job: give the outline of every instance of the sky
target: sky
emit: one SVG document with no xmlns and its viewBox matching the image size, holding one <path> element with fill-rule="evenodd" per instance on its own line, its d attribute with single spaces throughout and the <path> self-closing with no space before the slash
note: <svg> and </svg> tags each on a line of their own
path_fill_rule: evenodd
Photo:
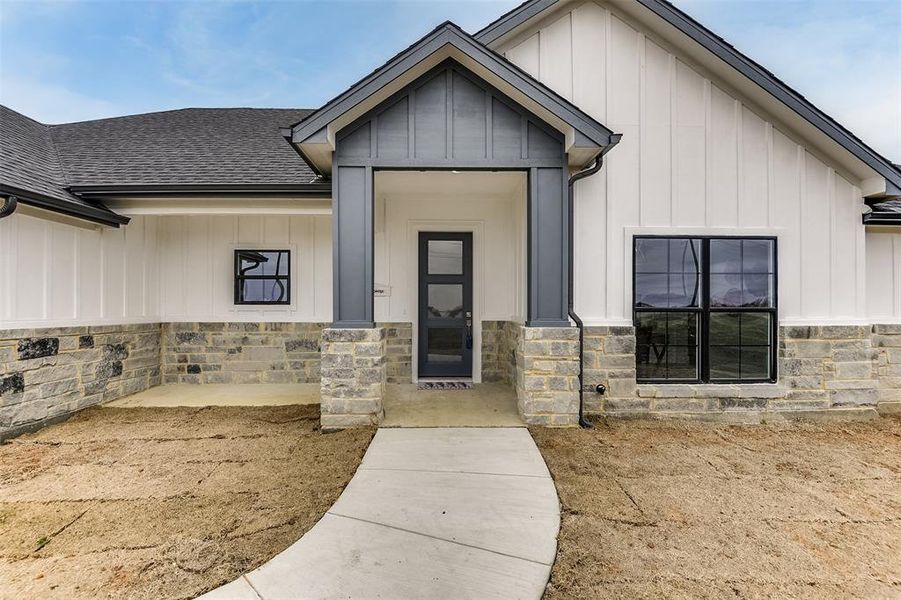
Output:
<svg viewBox="0 0 901 600">
<path fill-rule="evenodd" d="M 473 33 L 522 0 L 330 0 L 326 1 L 148 0 L 0 0 L 0 103 L 49 124 L 187 107 L 317 107 L 448 18 Z M 901 0 L 674 0 L 678 6 L 771 71 L 888 158 L 901 163 Z"/>
</svg>

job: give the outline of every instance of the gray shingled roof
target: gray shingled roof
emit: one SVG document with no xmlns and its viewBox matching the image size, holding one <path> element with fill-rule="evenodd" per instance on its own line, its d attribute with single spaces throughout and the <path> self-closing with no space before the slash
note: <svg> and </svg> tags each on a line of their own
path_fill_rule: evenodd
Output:
<svg viewBox="0 0 901 600">
<path fill-rule="evenodd" d="M 212 109 L 190 108 L 185 109 L 51 126 L 50 134 L 59 154 L 60 163 L 69 186 L 106 185 L 198 185 L 307 184 L 316 180 L 316 175 L 280 134 L 280 129 L 304 118 L 311 111 L 303 109 Z"/>
<path fill-rule="evenodd" d="M 50 134 L 50 127 L 33 120 L 0 104 L 0 183 L 61 200 L 81 203 L 85 203 L 65 190 L 66 184 Z"/>
<path fill-rule="evenodd" d="M 0 191 L 19 195 L 23 201 L 53 210 L 112 224 L 127 221 L 95 202 L 76 196 L 78 186 L 169 186 L 304 186 L 318 181 L 317 176 L 281 135 L 281 128 L 301 120 L 312 111 L 304 109 L 185 109 L 57 125 L 45 125 L 0 105 Z"/>
</svg>

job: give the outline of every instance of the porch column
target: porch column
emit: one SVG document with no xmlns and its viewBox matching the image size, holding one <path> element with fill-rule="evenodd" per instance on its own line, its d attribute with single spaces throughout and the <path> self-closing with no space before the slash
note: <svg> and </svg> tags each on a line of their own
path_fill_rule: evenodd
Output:
<svg viewBox="0 0 901 600">
<path fill-rule="evenodd" d="M 335 166 L 333 172 L 333 198 L 332 202 L 333 242 L 333 328 L 374 328 L 373 297 L 373 255 L 373 183 L 372 168 L 367 166 Z"/>
<path fill-rule="evenodd" d="M 529 173 L 528 216 L 527 220 L 528 236 L 528 312 L 526 325 L 532 327 L 569 327 L 567 303 L 568 277 L 568 226 L 567 181 L 565 168 L 532 168 Z"/>
</svg>

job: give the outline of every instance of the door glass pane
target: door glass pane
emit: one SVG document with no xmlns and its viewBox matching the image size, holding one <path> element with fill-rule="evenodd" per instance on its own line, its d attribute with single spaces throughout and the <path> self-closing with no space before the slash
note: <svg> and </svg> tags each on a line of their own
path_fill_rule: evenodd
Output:
<svg viewBox="0 0 901 600">
<path fill-rule="evenodd" d="M 427 361 L 434 363 L 449 363 L 462 362 L 463 359 L 462 328 L 429 328 L 427 335 Z"/>
<path fill-rule="evenodd" d="M 428 284 L 428 305 L 427 309 L 429 318 L 463 318 L 463 284 Z"/>
<path fill-rule="evenodd" d="M 463 241 L 459 240 L 428 240 L 428 274 L 437 275 L 463 275 Z"/>
</svg>

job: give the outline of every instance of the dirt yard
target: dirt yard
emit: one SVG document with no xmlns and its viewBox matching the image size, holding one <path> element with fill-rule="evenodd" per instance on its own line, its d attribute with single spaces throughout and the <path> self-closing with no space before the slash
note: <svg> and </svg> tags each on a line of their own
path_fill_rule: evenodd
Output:
<svg viewBox="0 0 901 600">
<path fill-rule="evenodd" d="M 563 508 L 558 554 L 546 595 L 547 599 L 616 597 L 633 598 L 901 598 L 901 419 L 884 419 L 878 422 L 747 427 L 700 424 L 617 421 L 591 430 L 532 429 L 533 434 L 554 477 Z"/>
<path fill-rule="evenodd" d="M 250 408 L 89 409 L 66 422 L 0 445 L 0 598 L 93 598 L 191 598 L 252 570 L 297 540 L 334 502 L 355 471 L 375 431 L 355 430 L 323 435 L 318 432 L 318 405 Z"/>
</svg>

